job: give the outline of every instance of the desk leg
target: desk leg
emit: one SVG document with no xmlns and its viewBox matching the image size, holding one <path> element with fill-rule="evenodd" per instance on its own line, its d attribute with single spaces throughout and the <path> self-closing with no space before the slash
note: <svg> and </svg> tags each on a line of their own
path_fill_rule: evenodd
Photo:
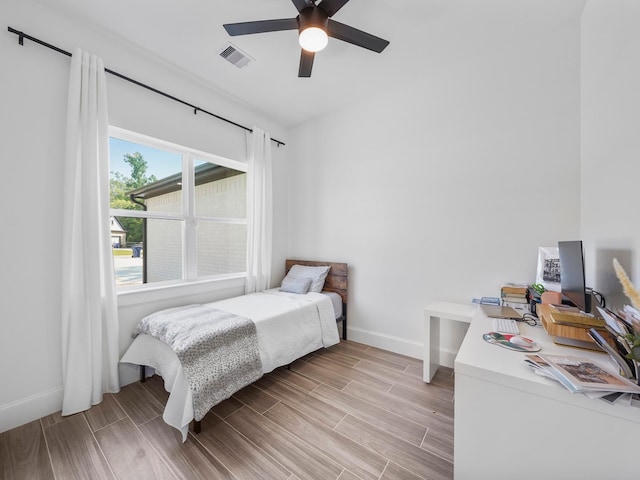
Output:
<svg viewBox="0 0 640 480">
<path fill-rule="evenodd" d="M 425 313 L 425 329 L 426 333 L 424 345 L 423 366 L 423 381 L 429 384 L 439 367 L 440 355 L 440 318 L 429 313 Z"/>
</svg>

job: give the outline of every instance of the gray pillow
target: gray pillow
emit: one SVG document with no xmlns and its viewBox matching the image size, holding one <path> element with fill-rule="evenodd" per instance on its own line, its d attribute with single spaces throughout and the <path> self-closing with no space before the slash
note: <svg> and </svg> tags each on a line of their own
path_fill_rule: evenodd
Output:
<svg viewBox="0 0 640 480">
<path fill-rule="evenodd" d="M 287 276 L 298 278 L 311 278 L 311 284 L 309 291 L 318 293 L 322 291 L 330 266 L 305 266 L 296 264 L 291 267 Z"/>
<path fill-rule="evenodd" d="M 312 282 L 311 278 L 298 277 L 290 276 L 286 276 L 283 280 L 279 291 L 291 293 L 301 294 L 305 294 L 308 292 Z"/>
</svg>

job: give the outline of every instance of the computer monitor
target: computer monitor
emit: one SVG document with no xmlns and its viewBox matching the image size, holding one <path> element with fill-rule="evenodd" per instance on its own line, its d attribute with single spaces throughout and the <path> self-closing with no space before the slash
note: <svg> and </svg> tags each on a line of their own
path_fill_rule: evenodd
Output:
<svg viewBox="0 0 640 480">
<path fill-rule="evenodd" d="M 563 297 L 575 306 L 586 313 L 590 313 L 591 308 L 590 295 L 586 292 L 584 261 L 582 241 L 559 241 L 558 244 L 560 263 L 560 277 L 561 289 Z"/>
</svg>

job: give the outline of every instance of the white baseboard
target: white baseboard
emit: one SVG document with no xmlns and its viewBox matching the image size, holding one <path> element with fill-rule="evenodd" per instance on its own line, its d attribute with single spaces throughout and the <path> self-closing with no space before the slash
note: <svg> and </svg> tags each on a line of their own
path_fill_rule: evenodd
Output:
<svg viewBox="0 0 640 480">
<path fill-rule="evenodd" d="M 347 331 L 348 339 L 356 342 L 361 343 L 379 348 L 396 353 L 408 356 L 413 358 L 422 359 L 423 355 L 423 344 L 398 337 L 362 329 L 356 327 L 348 326 Z"/>
<path fill-rule="evenodd" d="M 424 344 L 402 338 L 380 333 L 349 326 L 348 329 L 348 339 L 361 343 L 418 359 L 423 360 L 424 348 Z M 448 349 L 440 349 L 440 365 L 453 368 L 457 351 L 453 351 Z"/>
<path fill-rule="evenodd" d="M 5 405 L 0 406 L 0 433 L 20 426 L 59 411 L 62 409 L 63 388 L 59 387 Z"/>
<path fill-rule="evenodd" d="M 447 367 L 454 368 L 454 364 L 456 355 L 457 355 L 457 351 L 453 351 L 446 349 L 440 349 L 440 365 Z"/>
<path fill-rule="evenodd" d="M 4 432 L 57 412 L 61 411 L 62 407 L 63 392 L 63 388 L 59 387 L 5 405 L 0 406 L 0 433 Z M 120 381 L 121 387 L 140 380 L 140 373 L 139 366 L 126 364 L 120 364 Z"/>
</svg>

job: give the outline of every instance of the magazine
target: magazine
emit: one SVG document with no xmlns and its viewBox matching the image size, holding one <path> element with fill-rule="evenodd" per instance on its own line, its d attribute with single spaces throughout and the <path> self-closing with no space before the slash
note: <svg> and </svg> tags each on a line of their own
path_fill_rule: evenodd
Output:
<svg viewBox="0 0 640 480">
<path fill-rule="evenodd" d="M 538 355 L 526 355 L 525 362 L 531 366 L 535 374 L 557 381 L 572 393 L 580 393 L 591 399 L 600 399 L 607 400 L 609 396 L 624 395 L 632 395 L 626 393 L 604 390 L 590 390 L 580 391 L 556 370 Z M 615 400 L 608 402 L 613 404 Z"/>
<path fill-rule="evenodd" d="M 575 393 L 617 392 L 640 393 L 640 386 L 633 382 L 613 373 L 605 367 L 588 358 L 566 355 L 527 355 L 527 360 L 530 365 L 535 364 L 535 368 L 543 369 L 547 373 L 551 374 L 568 389 Z"/>
<path fill-rule="evenodd" d="M 566 388 L 573 393 L 577 393 L 578 391 L 569 381 L 560 375 L 544 360 L 538 355 L 526 355 L 525 362 L 534 368 L 535 373 L 545 377 L 550 378 L 559 382 Z"/>
</svg>

